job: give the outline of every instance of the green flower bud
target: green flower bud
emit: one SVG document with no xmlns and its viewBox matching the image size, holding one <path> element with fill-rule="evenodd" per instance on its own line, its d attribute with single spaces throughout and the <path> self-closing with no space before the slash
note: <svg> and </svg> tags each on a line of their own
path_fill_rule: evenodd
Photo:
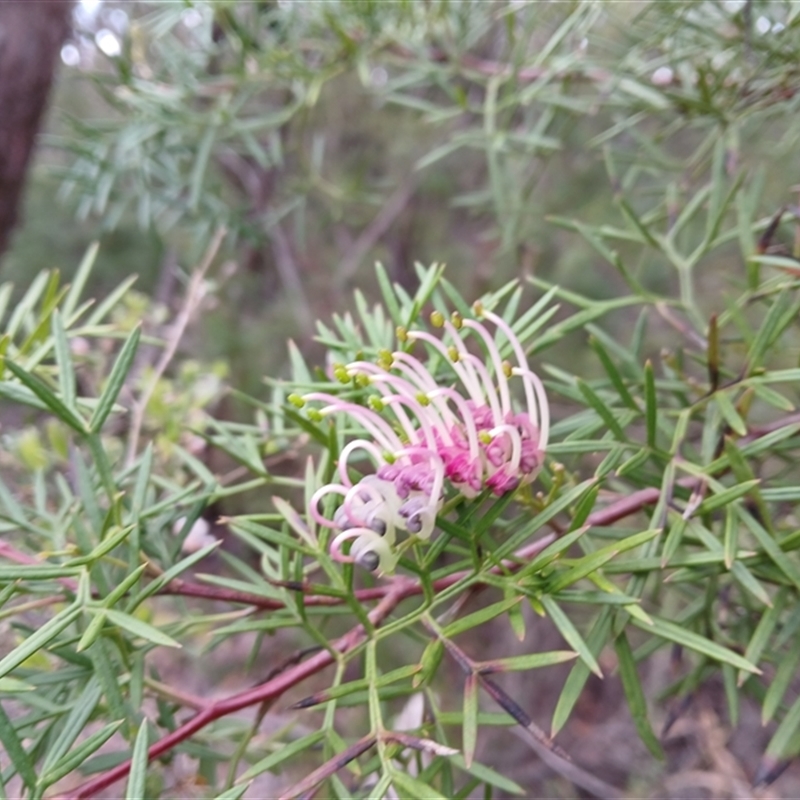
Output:
<svg viewBox="0 0 800 800">
<path fill-rule="evenodd" d="M 378 351 L 378 357 L 377 361 L 378 365 L 387 370 L 393 367 L 394 359 L 390 350 L 384 348 Z"/>
</svg>

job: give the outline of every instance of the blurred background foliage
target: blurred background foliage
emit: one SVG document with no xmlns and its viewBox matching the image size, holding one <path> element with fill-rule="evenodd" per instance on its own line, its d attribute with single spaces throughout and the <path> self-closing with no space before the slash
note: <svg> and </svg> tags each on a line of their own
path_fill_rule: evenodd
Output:
<svg viewBox="0 0 800 800">
<path fill-rule="evenodd" d="M 89 240 L 102 238 L 101 290 L 136 272 L 138 290 L 169 304 L 175 286 L 174 271 L 197 261 L 217 224 L 228 226 L 231 262 L 220 276 L 218 302 L 191 343 L 198 354 L 227 361 L 238 386 L 253 392 L 264 373 L 279 374 L 285 363 L 284 335 L 296 337 L 307 347 L 314 320 L 327 309 L 348 307 L 352 285 L 374 296 L 373 261 L 382 259 L 394 279 L 411 286 L 414 261 L 449 263 L 448 278 L 469 297 L 519 274 L 535 274 L 599 298 L 622 292 L 624 281 L 592 243 L 570 231 L 566 220 L 621 227 L 630 211 L 666 229 L 709 180 L 715 143 L 724 142 L 723 167 L 731 180 L 752 183 L 752 210 L 770 214 L 790 201 L 794 177 L 784 166 L 797 145 L 796 106 L 798 5 L 788 2 L 473 2 L 469 0 L 272 2 L 79 3 L 74 38 L 64 48 L 60 81 L 27 199 L 25 221 L 2 265 L 2 275 L 20 284 L 39 267 L 76 265 Z M 678 279 L 667 258 L 628 234 L 611 241 L 645 287 L 666 292 Z M 699 288 L 712 292 L 733 251 L 720 248 L 705 255 Z M 690 216 L 682 235 L 690 240 L 698 223 Z"/>
<path fill-rule="evenodd" d="M 560 299 L 592 314 L 591 303 L 635 293 L 649 308 L 603 306 L 602 328 L 591 331 L 614 358 L 625 381 L 644 386 L 654 375 L 641 367 L 651 357 L 671 423 L 706 390 L 713 314 L 721 314 L 723 378 L 733 378 L 746 355 L 770 349 L 755 333 L 776 307 L 783 347 L 770 352 L 770 368 L 797 367 L 800 344 L 774 282 L 759 295 L 768 268 L 795 270 L 797 107 L 800 100 L 800 6 L 788 0 L 526 2 L 522 0 L 329 0 L 325 2 L 95 2 L 76 3 L 74 35 L 62 50 L 63 67 L 27 193 L 24 220 L 0 266 L 21 299 L 39 270 L 58 268 L 69 281 L 92 240 L 101 242 L 87 294 L 103 298 L 138 274 L 135 291 L 120 293 L 112 319 L 119 337 L 144 319 L 146 333 L 162 334 L 179 313 L 192 274 L 221 225 L 228 232 L 216 264 L 197 289 L 201 324 L 192 324 L 170 371 L 155 383 L 143 430 L 156 444 L 157 469 L 184 483 L 208 467 L 218 474 L 232 465 L 198 463 L 203 444 L 187 433 L 214 407 L 217 418 L 252 419 L 223 383 L 265 399 L 264 378 L 286 375 L 302 353 L 315 365 L 325 350 L 313 340 L 315 321 L 354 309 L 353 288 L 372 301 L 380 297 L 372 262 L 380 259 L 392 279 L 412 292 L 419 280 L 413 263 L 447 262 L 446 278 L 469 300 L 519 277 L 566 288 Z M 0 467 L 36 473 L 67 458 L 58 424 L 40 426 L 5 409 Z M 545 340 L 548 360 L 587 380 L 609 373 L 580 323 Z M 584 406 L 594 436 L 618 399 L 606 384 L 599 399 L 553 367 L 548 374 L 559 386 L 556 419 Z M 751 395 L 712 407 L 708 435 L 690 430 L 704 463 L 712 459 L 715 434 L 728 422 L 742 427 Z M 83 353 L 87 397 L 101 393 L 114 348 Z M 792 402 L 761 385 L 755 423 Z M 602 460 L 597 454 L 571 450 L 568 440 L 558 455 L 589 474 Z M 123 392 L 152 385 L 153 373 L 143 357 Z M 661 475 L 637 463 L 630 484 L 660 486 Z M 581 410 L 558 433 L 580 442 Z M 779 471 L 783 483 L 796 482 L 791 453 Z M 740 640 L 751 642 L 751 614 Z M 642 426 L 635 412 L 623 423 Z"/>
</svg>

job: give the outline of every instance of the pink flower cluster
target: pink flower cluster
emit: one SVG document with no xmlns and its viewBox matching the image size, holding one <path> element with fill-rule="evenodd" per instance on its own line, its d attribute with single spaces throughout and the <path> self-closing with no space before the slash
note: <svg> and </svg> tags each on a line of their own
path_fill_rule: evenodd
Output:
<svg viewBox="0 0 800 800">
<path fill-rule="evenodd" d="M 333 557 L 341 561 L 354 561 L 369 569 L 392 572 L 398 557 L 394 547 L 400 530 L 424 540 L 431 536 L 448 484 L 457 492 L 471 498 L 487 488 L 499 497 L 533 480 L 541 466 L 548 436 L 549 410 L 541 380 L 529 369 L 523 347 L 509 325 L 500 317 L 476 304 L 476 320 L 454 314 L 450 322 L 437 312 L 431 317 L 435 326 L 444 330 L 442 339 L 424 331 L 397 331 L 401 342 L 420 342 L 444 359 L 456 378 L 456 384 L 442 387 L 422 361 L 404 350 L 381 353 L 378 363 L 359 361 L 333 368 L 339 381 L 375 388 L 369 408 L 328 394 L 316 392 L 290 398 L 298 407 L 314 401 L 324 405 L 309 412 L 317 419 L 333 414 L 347 414 L 367 435 L 349 442 L 341 452 L 338 465 L 340 482 L 320 487 L 311 500 L 310 513 L 318 523 L 338 532 L 330 545 Z M 350 478 L 349 461 L 360 450 L 373 460 L 376 469 L 354 483 Z M 506 338 L 514 355 L 515 365 L 503 360 L 495 338 L 479 319 L 488 320 L 495 328 L 495 336 Z M 323 516 L 318 506 L 327 494 L 338 494 L 344 499 L 331 520 Z M 516 411 L 512 403 L 511 380 L 518 379 L 524 395 L 524 408 Z M 474 354 L 467 347 L 470 335 L 476 339 L 483 357 Z M 340 549 L 346 541 L 352 542 L 347 556 Z"/>
</svg>

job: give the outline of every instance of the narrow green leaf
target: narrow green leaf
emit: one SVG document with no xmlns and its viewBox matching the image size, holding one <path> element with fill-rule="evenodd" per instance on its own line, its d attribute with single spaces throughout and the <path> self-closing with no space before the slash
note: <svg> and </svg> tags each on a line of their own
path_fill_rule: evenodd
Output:
<svg viewBox="0 0 800 800">
<path fill-rule="evenodd" d="M 94 563 L 121 544 L 127 539 L 134 527 L 132 524 L 121 528 L 113 527 L 107 532 L 101 542 L 87 555 L 72 559 L 66 562 L 66 566 L 76 566 Z"/>
<path fill-rule="evenodd" d="M 284 499 L 277 496 L 273 496 L 272 500 L 277 510 L 295 532 L 314 550 L 319 549 L 319 544 L 309 530 L 305 522 L 295 509 Z"/>
<path fill-rule="evenodd" d="M 673 555 L 678 551 L 687 526 L 687 520 L 679 515 L 668 512 L 668 519 L 672 518 L 672 522 L 664 542 L 661 554 L 661 561 L 662 567 L 666 567 L 669 563 Z"/>
<path fill-rule="evenodd" d="M 586 492 L 592 491 L 596 484 L 596 479 L 590 479 L 572 488 L 550 504 L 503 542 L 496 550 L 493 556 L 497 559 L 504 559 L 513 554 L 535 532 L 543 529 L 551 519 L 582 500 Z"/>
<path fill-rule="evenodd" d="M 135 485 L 131 499 L 131 507 L 132 521 L 137 522 L 144 508 L 153 460 L 153 443 L 149 442 L 146 448 L 140 457 L 140 462 Z"/>
<path fill-rule="evenodd" d="M 773 605 L 772 601 L 768 593 L 764 587 L 742 561 L 737 560 L 732 563 L 731 571 L 735 579 L 748 591 L 763 604 L 769 608 Z"/>
<path fill-rule="evenodd" d="M 37 777 L 33 761 L 22 745 L 12 721 L 7 715 L 1 703 L 0 705 L 0 742 L 3 746 L 6 756 L 9 760 L 25 785 L 32 790 L 37 781 Z"/>
<path fill-rule="evenodd" d="M 102 693 L 99 681 L 93 676 L 87 682 L 80 697 L 75 702 L 61 729 L 57 738 L 48 753 L 40 769 L 40 773 L 48 773 L 61 760 L 81 734 L 85 731 L 87 724 L 99 701 Z"/>
<path fill-rule="evenodd" d="M 167 584 L 197 562 L 201 560 L 219 546 L 218 541 L 200 550 L 191 554 L 167 570 L 149 583 L 131 600 L 127 608 L 127 612 L 131 612 L 136 608 L 146 599 L 156 593 Z"/>
<path fill-rule="evenodd" d="M 648 227 L 642 221 L 625 198 L 619 195 L 617 198 L 619 206 L 624 215 L 641 237 L 642 243 L 646 243 L 660 252 L 663 248 L 662 242 L 658 240 Z M 621 83 L 630 86 L 635 86 L 639 89 L 645 89 L 642 85 L 623 79 Z M 663 97 L 659 96 L 662 102 L 665 102 Z"/>
<path fill-rule="evenodd" d="M 608 376 L 624 404 L 635 411 L 640 412 L 641 409 L 628 390 L 620 373 L 616 366 L 605 349 L 595 336 L 590 336 L 589 343 L 598 356 Z"/>
<path fill-rule="evenodd" d="M 476 674 L 472 673 L 466 677 L 464 687 L 462 738 L 462 748 L 465 765 L 469 768 L 472 763 L 477 742 L 478 716 L 478 679 Z"/>
<path fill-rule="evenodd" d="M 51 771 L 42 775 L 39 781 L 39 787 L 44 790 L 82 765 L 92 753 L 96 751 L 117 732 L 126 720 L 118 720 L 110 723 L 100 730 L 95 732 L 70 753 L 66 754 L 60 762 L 54 765 Z"/>
<path fill-rule="evenodd" d="M 630 712 L 640 738 L 654 757 L 664 760 L 664 753 L 662 747 L 650 724 L 645 695 L 638 673 L 632 651 L 624 630 L 616 639 L 614 643 L 619 665 L 619 673 L 628 704 Z"/>
<path fill-rule="evenodd" d="M 507 612 L 509 608 L 520 603 L 521 598 L 514 596 L 486 607 L 478 611 L 461 618 L 446 626 L 442 631 L 441 635 L 445 638 L 452 638 L 462 633 L 470 630 L 493 619 L 498 616 Z"/>
<path fill-rule="evenodd" d="M 77 270 L 67 293 L 62 304 L 62 312 L 64 318 L 69 325 L 72 321 L 73 313 L 76 309 L 82 293 L 92 269 L 99 249 L 99 242 L 95 241 L 88 248 Z"/>
<path fill-rule="evenodd" d="M 724 560 L 726 568 L 731 569 L 734 562 L 736 552 L 738 548 L 738 520 L 735 513 L 735 507 L 731 504 L 726 507 L 725 512 L 725 524 L 723 536 Z"/>
<path fill-rule="evenodd" d="M 78 568 L 74 568 L 51 565 L 11 565 L 7 566 L 0 564 L 0 582 L 20 580 L 40 581 L 55 580 L 61 578 L 75 577 L 83 571 Z"/>
<path fill-rule="evenodd" d="M 745 423 L 725 391 L 718 391 L 714 397 L 723 418 L 731 430 L 740 436 L 744 436 L 747 432 L 747 428 Z"/>
<path fill-rule="evenodd" d="M 22 298 L 16 305 L 6 326 L 6 332 L 12 340 L 25 320 L 30 318 L 31 311 L 41 296 L 44 291 L 50 276 L 47 271 L 43 271 L 34 277 Z"/>
<path fill-rule="evenodd" d="M 461 770 L 465 771 L 482 782 L 496 787 L 502 791 L 509 794 L 524 795 L 525 791 L 521 786 L 509 778 L 484 765 L 474 761 L 468 767 L 461 753 L 448 757 L 449 762 Z M 505 714 L 503 717 L 507 718 Z"/>
<path fill-rule="evenodd" d="M 759 382 L 751 384 L 757 397 L 766 403 L 782 411 L 791 412 L 795 411 L 795 405 L 781 393 Z"/>
<path fill-rule="evenodd" d="M 106 597 L 101 600 L 101 605 L 106 608 L 110 608 L 114 605 L 122 598 L 137 584 L 149 564 L 141 564 L 121 581 Z"/>
<path fill-rule="evenodd" d="M 137 325 L 126 340 L 117 358 L 92 416 L 89 426 L 92 433 L 99 432 L 113 408 L 118 395 L 123 385 L 135 357 L 141 333 L 141 326 Z"/>
<path fill-rule="evenodd" d="M 654 373 L 652 364 L 649 359 L 645 364 L 644 372 L 645 378 L 645 382 L 644 386 L 645 392 L 646 416 L 647 443 L 649 447 L 654 448 L 656 444 L 657 420 L 657 399 Z"/>
<path fill-rule="evenodd" d="M 518 641 L 525 641 L 526 625 L 524 616 L 522 612 L 522 603 L 512 605 L 508 610 L 507 617 L 510 626 L 514 634 Z M 507 592 L 508 596 L 511 597 L 511 592 Z"/>
<path fill-rule="evenodd" d="M 475 666 L 479 672 L 498 672 L 521 671 L 540 668 L 573 660 L 579 655 L 573 651 L 551 651 L 547 652 L 528 654 L 479 662 Z"/>
<path fill-rule="evenodd" d="M 84 631 L 76 647 L 77 652 L 81 652 L 87 650 L 97 639 L 101 633 L 106 621 L 106 615 L 104 610 L 98 609 Z"/>
<path fill-rule="evenodd" d="M 589 669 L 582 659 L 575 663 L 570 672 L 558 699 L 551 724 L 551 737 L 555 736 L 561 729 L 568 719 L 581 693 L 590 673 Z M 608 640 L 611 631 L 612 615 L 609 607 L 605 607 L 600 613 L 592 626 L 586 639 L 587 646 L 592 654 L 597 657 Z"/>
<path fill-rule="evenodd" d="M 203 182 L 214 142 L 217 128 L 210 126 L 204 132 L 197 146 L 194 164 L 189 182 L 189 196 L 187 201 L 189 210 L 193 212 L 197 211 L 203 187 Z"/>
<path fill-rule="evenodd" d="M 177 648 L 182 648 L 181 644 L 160 630 L 149 624 L 130 615 L 115 609 L 106 609 L 105 613 L 109 621 L 137 637 L 141 638 L 159 645 Z"/>
<path fill-rule="evenodd" d="M 736 485 L 722 491 L 709 496 L 701 503 L 697 510 L 698 516 L 726 506 L 747 494 L 762 481 L 759 479 L 754 479 Z"/>
<path fill-rule="evenodd" d="M 795 314 L 787 314 L 792 304 L 792 295 L 787 289 L 778 294 L 761 324 L 746 357 L 747 373 L 752 375 L 754 370 L 762 365 L 762 359 L 773 342 L 786 326 L 792 322 Z"/>
<path fill-rule="evenodd" d="M 52 326 L 55 352 L 59 375 L 59 384 L 64 404 L 78 416 L 75 406 L 76 394 L 76 380 L 68 341 L 61 316 L 57 308 L 52 315 Z"/>
<path fill-rule="evenodd" d="M 661 529 L 651 529 L 627 537 L 576 560 L 570 568 L 563 572 L 557 574 L 547 585 L 547 590 L 551 595 L 569 587 L 576 582 L 594 572 L 613 559 L 620 553 L 637 547 L 653 539 L 661 533 Z"/>
<path fill-rule="evenodd" d="M 221 794 L 216 796 L 213 800 L 240 800 L 250 786 L 250 782 L 246 782 L 239 785 L 233 786 Z"/>
<path fill-rule="evenodd" d="M 0 678 L 0 694 L 6 693 L 10 694 L 22 692 L 36 691 L 36 687 L 33 685 L 17 679 L 15 678 L 6 677 L 4 678 Z"/>
<path fill-rule="evenodd" d="M 382 688 L 417 675 L 420 670 L 419 665 L 413 664 L 402 667 L 379 676 L 372 680 L 367 677 L 333 686 L 299 702 L 295 707 L 302 708 L 307 708 L 338 699 L 363 691 L 373 684 L 378 688 Z M 441 639 L 436 640 L 441 646 Z"/>
<path fill-rule="evenodd" d="M 7 282 L 0 285 L 0 323 L 3 320 L 11 297 L 13 292 L 13 283 Z M 8 338 L 11 338 L 10 333 Z"/>
<path fill-rule="evenodd" d="M 81 612 L 80 608 L 73 606 L 64 609 L 45 623 L 32 634 L 21 644 L 0 661 L 0 677 L 7 675 L 33 654 L 44 648 L 64 630 L 75 621 Z"/>
<path fill-rule="evenodd" d="M 800 572 L 794 562 L 788 558 L 779 545 L 756 519 L 741 506 L 736 506 L 736 513 L 753 535 L 764 552 L 780 571 L 793 583 L 796 588 L 800 590 Z"/>
<path fill-rule="evenodd" d="M 787 595 L 787 587 L 782 587 L 776 595 L 774 604 L 763 613 L 749 641 L 743 657 L 750 663 L 758 664 L 768 645 L 777 625 L 784 607 Z M 746 672 L 740 671 L 737 680 L 737 686 L 741 687 L 749 676 Z"/>
<path fill-rule="evenodd" d="M 789 750 L 789 746 L 800 728 L 800 697 L 798 697 L 789 709 L 771 739 L 766 749 L 766 755 L 770 756 L 775 759 L 781 759 L 795 754 Z"/>
<path fill-rule="evenodd" d="M 567 642 L 576 652 L 590 670 L 599 677 L 604 677 L 597 661 L 589 648 L 567 615 L 555 601 L 549 595 L 542 595 L 539 599 L 546 612 L 555 626 Z"/>
<path fill-rule="evenodd" d="M 737 654 L 706 638 L 680 625 L 651 614 L 652 623 L 648 625 L 635 618 L 631 618 L 631 623 L 650 634 L 674 642 L 717 661 L 730 664 L 734 667 L 755 674 L 761 674 L 761 670 L 756 666 Z"/>
<path fill-rule="evenodd" d="M 267 771 L 273 770 L 295 755 L 311 750 L 327 736 L 327 731 L 323 729 L 309 734 L 284 745 L 252 766 L 242 775 L 237 779 L 237 783 L 249 781 Z"/>
<path fill-rule="evenodd" d="M 608 405 L 592 390 L 590 386 L 578 378 L 577 385 L 587 402 L 597 413 L 612 433 L 616 439 L 623 442 L 627 441 L 625 434 Z"/>
<path fill-rule="evenodd" d="M 736 683 L 736 672 L 732 666 L 728 664 L 722 664 L 721 668 L 723 683 L 726 699 L 731 727 L 735 728 L 738 724 L 740 712 L 740 690 Z"/>
<path fill-rule="evenodd" d="M 120 684 L 123 674 L 120 663 L 117 659 L 119 651 L 102 636 L 87 653 L 87 657 L 91 660 L 94 672 L 102 682 L 108 715 L 115 719 L 121 719 L 128 720 L 132 718 L 133 710 L 122 694 Z"/>
<path fill-rule="evenodd" d="M 444 652 L 444 646 L 441 638 L 437 637 L 428 642 L 422 654 L 419 664 L 420 670 L 414 677 L 412 684 L 415 688 L 422 686 L 429 685 L 433 678 L 436 674 L 441 663 Z"/>
<path fill-rule="evenodd" d="M 91 327 L 100 323 L 105 317 L 120 301 L 137 279 L 137 275 L 131 275 L 120 283 L 94 310 L 86 322 L 86 327 Z"/>
<path fill-rule="evenodd" d="M 149 726 L 147 718 L 144 718 L 137 733 L 132 754 L 130 770 L 125 795 L 125 800 L 146 800 L 146 781 L 148 765 L 149 733 Z"/>
<path fill-rule="evenodd" d="M 448 800 L 445 796 L 429 785 L 409 774 L 393 770 L 392 773 L 392 783 L 395 789 L 399 792 L 404 792 L 407 797 L 417 800 Z"/>
<path fill-rule="evenodd" d="M 787 692 L 797 673 L 797 669 L 800 664 L 800 637 L 796 637 L 793 641 L 789 652 L 779 658 L 776 673 L 764 697 L 761 717 L 763 725 L 767 725 L 774 717 L 777 711 L 786 705 L 785 698 Z"/>
<path fill-rule="evenodd" d="M 44 403 L 58 418 L 78 432 L 84 435 L 87 431 L 86 424 L 78 413 L 73 411 L 41 380 L 6 358 L 5 365 L 20 381 L 26 387 Z"/>
<path fill-rule="evenodd" d="M 388 275 L 382 264 L 379 262 L 374 266 L 384 303 L 395 326 L 402 324 L 401 311 L 392 285 Z"/>
<path fill-rule="evenodd" d="M 634 473 L 647 462 L 651 454 L 648 448 L 642 448 L 626 460 L 616 469 L 616 474 L 619 478 Z"/>
</svg>

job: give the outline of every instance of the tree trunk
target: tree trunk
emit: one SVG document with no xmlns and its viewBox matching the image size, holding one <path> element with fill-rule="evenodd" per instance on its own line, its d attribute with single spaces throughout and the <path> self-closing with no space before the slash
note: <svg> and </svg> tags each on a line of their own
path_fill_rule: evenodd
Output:
<svg viewBox="0 0 800 800">
<path fill-rule="evenodd" d="M 25 176 L 63 42 L 69 33 L 72 5 L 72 0 L 3 0 L 0 4 L 0 256 L 8 246 L 11 232 L 16 223 Z"/>
</svg>

